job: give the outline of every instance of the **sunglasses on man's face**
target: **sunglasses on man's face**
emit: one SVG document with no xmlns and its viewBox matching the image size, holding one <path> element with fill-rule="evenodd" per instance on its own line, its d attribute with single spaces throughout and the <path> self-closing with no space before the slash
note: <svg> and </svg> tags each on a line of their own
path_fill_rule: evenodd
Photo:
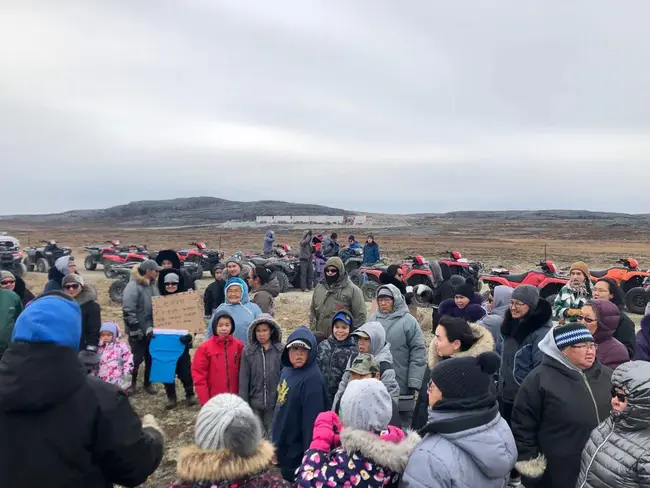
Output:
<svg viewBox="0 0 650 488">
<path fill-rule="evenodd" d="M 79 288 L 81 286 L 78 284 L 68 284 L 64 286 L 64 289 L 69 290 L 75 290 Z"/>
<path fill-rule="evenodd" d="M 5 280 L 0 282 L 0 285 L 5 286 L 7 286 L 15 283 L 15 280 Z"/>
<path fill-rule="evenodd" d="M 627 395 L 616 390 L 616 388 L 612 387 L 611 392 L 611 396 L 612 398 L 617 397 L 618 401 L 623 402 L 627 401 Z"/>
</svg>

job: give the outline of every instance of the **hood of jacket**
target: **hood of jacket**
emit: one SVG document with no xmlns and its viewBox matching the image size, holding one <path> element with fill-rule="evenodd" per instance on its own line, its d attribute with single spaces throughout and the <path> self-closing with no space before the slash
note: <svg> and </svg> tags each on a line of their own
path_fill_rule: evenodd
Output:
<svg viewBox="0 0 650 488">
<path fill-rule="evenodd" d="M 139 269 L 139 263 L 132 268 L 131 273 L 131 280 L 136 282 L 138 285 L 147 287 L 148 286 L 152 286 L 152 282 L 144 275 L 140 274 Z"/>
<path fill-rule="evenodd" d="M 621 365 L 614 370 L 611 381 L 613 386 L 621 389 L 628 394 L 628 399 L 627 406 L 623 412 L 611 412 L 616 426 L 626 430 L 640 430 L 650 428 L 650 362 L 644 361 L 631 361 Z"/>
<path fill-rule="evenodd" d="M 52 280 L 60 284 L 61 284 L 63 279 L 66 276 L 55 267 L 53 266 L 49 269 L 48 274 L 48 280 Z"/>
<path fill-rule="evenodd" d="M 178 275 L 179 279 L 177 291 L 174 293 L 180 293 L 188 291 L 186 285 L 183 275 L 179 269 L 175 268 L 168 269 L 164 269 L 159 272 L 158 283 L 158 288 L 161 296 L 165 296 L 171 294 L 166 291 L 164 280 L 166 276 L 172 273 Z"/>
<path fill-rule="evenodd" d="M 163 261 L 168 260 L 172 263 L 172 268 L 177 269 L 177 270 L 181 269 L 181 262 L 177 252 L 173 250 L 169 249 L 167 250 L 163 250 L 158 253 L 155 260 L 158 265 L 161 266 Z"/>
<path fill-rule="evenodd" d="M 509 308 L 511 296 L 514 290 L 513 288 L 504 285 L 500 285 L 494 288 L 494 292 L 493 299 L 494 297 L 493 309 L 491 313 L 499 315 L 503 317 Z"/>
<path fill-rule="evenodd" d="M 34 343 L 18 342 L 10 345 L 0 363 L 0 410 L 6 412 L 41 412 L 46 411 L 65 401 L 77 390 L 82 387 L 86 380 L 86 371 L 77 358 L 77 350 L 72 348 L 48 343 Z"/>
<path fill-rule="evenodd" d="M 264 292 L 270 293 L 273 298 L 278 297 L 281 291 L 279 281 L 275 278 L 274 278 L 267 283 L 261 286 L 255 293 Z"/>
<path fill-rule="evenodd" d="M 25 281 L 20 277 L 18 276 L 14 276 L 15 282 L 15 286 L 13 291 L 21 298 L 21 301 L 24 297 L 25 293 L 27 289 Z"/>
<path fill-rule="evenodd" d="M 550 321 L 553 313 L 551 305 L 547 300 L 540 298 L 537 307 L 521 319 L 514 319 L 510 310 L 506 311 L 503 323 L 501 327 L 501 332 L 504 337 L 513 337 L 519 343 L 523 342 L 525 338 L 537 330 L 547 325 Z"/>
<path fill-rule="evenodd" d="M 240 286 L 242 291 L 242 295 L 241 299 L 239 303 L 243 305 L 249 302 L 250 300 L 249 298 L 248 287 L 244 280 L 238 277 L 230 278 L 227 282 L 225 286 L 224 293 L 226 297 L 224 303 L 228 305 L 236 305 L 229 302 L 227 296 L 227 291 L 229 287 L 234 286 Z"/>
<path fill-rule="evenodd" d="M 311 330 L 304 326 L 300 326 L 290 334 L 287 340 L 287 345 L 296 340 L 301 340 L 311 345 L 311 349 L 306 364 L 300 369 L 303 370 L 309 369 L 316 366 L 317 348 L 317 342 Z M 288 349 L 285 345 L 282 355 L 281 362 L 283 367 L 294 369 L 289 359 Z"/>
<path fill-rule="evenodd" d="M 374 316 L 378 319 L 389 321 L 395 321 L 409 313 L 408 307 L 404 298 L 399 289 L 393 285 L 389 284 L 387 285 L 383 285 L 378 288 L 376 296 L 378 296 L 380 291 L 383 289 L 389 289 L 394 298 L 394 304 L 393 311 L 388 313 L 382 313 L 379 309 L 375 312 Z"/>
<path fill-rule="evenodd" d="M 303 239 L 303 240 L 309 236 L 311 232 L 310 230 L 304 230 L 301 235 L 301 239 Z"/>
<path fill-rule="evenodd" d="M 403 296 L 406 294 L 406 284 L 402 281 L 399 280 L 393 276 L 388 275 L 386 272 L 382 272 L 379 277 L 380 284 L 385 285 L 392 285 L 399 289 Z"/>
<path fill-rule="evenodd" d="M 211 481 L 215 483 L 226 481 L 232 482 L 255 476 L 269 469 L 275 453 L 273 445 L 268 440 L 262 440 L 253 454 L 246 457 L 238 455 L 226 449 L 204 450 L 196 446 L 190 446 L 181 449 L 177 463 L 177 475 L 183 482 L 190 482 Z"/>
<path fill-rule="evenodd" d="M 597 329 L 593 336 L 596 343 L 600 343 L 613 337 L 618 327 L 620 319 L 620 309 L 613 303 L 606 300 L 592 300 L 589 303 L 596 312 L 598 323 Z"/>
<path fill-rule="evenodd" d="M 82 288 L 81 292 L 75 297 L 75 300 L 80 307 L 85 304 L 97 300 L 97 294 L 96 290 L 93 285 L 89 283 L 85 283 Z"/>
<path fill-rule="evenodd" d="M 403 473 L 410 455 L 417 446 L 421 440 L 420 436 L 415 432 L 411 432 L 403 439 L 397 443 L 385 440 L 374 433 L 357 429 L 347 428 L 343 428 L 340 435 L 341 447 L 350 455 L 355 453 L 359 453 L 366 459 L 372 461 L 381 466 L 389 469 L 396 473 Z"/>
<path fill-rule="evenodd" d="M 272 344 L 280 344 L 282 341 L 282 331 L 280 326 L 270 314 L 262 314 L 249 325 L 248 333 L 249 344 L 260 345 L 256 337 L 255 330 L 256 326 L 262 323 L 268 324 L 271 330 L 270 340 Z"/>
<path fill-rule="evenodd" d="M 331 286 L 326 283 L 326 281 L 323 281 L 324 286 L 329 289 L 339 287 L 345 284 L 348 279 L 348 275 L 345 269 L 343 262 L 339 257 L 335 256 L 330 258 L 326 261 L 325 268 L 330 267 L 334 267 L 339 270 L 339 275 L 337 281 Z"/>
<path fill-rule="evenodd" d="M 467 351 L 459 351 L 451 356 L 455 358 L 470 356 L 476 357 L 484 352 L 493 351 L 495 346 L 493 334 L 486 328 L 475 323 L 469 323 L 474 337 L 478 339 L 476 341 Z M 430 369 L 440 362 L 442 358 L 438 354 L 434 344 L 434 340 L 432 340 L 428 352 L 428 365 Z"/>
<path fill-rule="evenodd" d="M 386 331 L 380 322 L 373 321 L 366 323 L 354 331 L 354 333 L 363 332 L 369 336 L 370 344 L 370 354 L 377 356 L 386 345 Z"/>
<path fill-rule="evenodd" d="M 582 372 L 579 368 L 569 361 L 567 357 L 563 355 L 557 346 L 553 335 L 553 331 L 551 328 L 538 345 L 540 351 L 568 370 L 581 374 Z"/>
<path fill-rule="evenodd" d="M 106 329 L 113 333 L 113 338 L 111 343 L 118 343 L 120 340 L 122 335 L 121 330 L 119 326 L 116 322 L 104 322 L 100 328 L 100 336 L 102 331 L 106 328 Z M 106 344 L 100 339 L 100 347 Z"/>
<path fill-rule="evenodd" d="M 496 402 L 493 407 L 484 409 L 469 411 L 442 411 L 430 410 L 429 422 L 422 432 L 441 436 L 471 457 L 478 469 L 489 479 L 505 478 L 516 461 L 517 453 L 510 429 L 506 426 L 507 431 L 510 435 L 510 442 L 504 438 L 504 432 L 498 432 L 501 419 Z M 507 450 L 507 444 L 511 444 L 512 450 Z"/>
<path fill-rule="evenodd" d="M 234 335 L 235 329 L 235 320 L 229 312 L 225 310 L 216 311 L 211 320 L 210 326 L 212 333 L 212 337 L 218 338 L 216 331 L 217 321 L 222 317 L 226 317 L 230 319 L 231 323 L 231 329 L 230 336 Z"/>
</svg>

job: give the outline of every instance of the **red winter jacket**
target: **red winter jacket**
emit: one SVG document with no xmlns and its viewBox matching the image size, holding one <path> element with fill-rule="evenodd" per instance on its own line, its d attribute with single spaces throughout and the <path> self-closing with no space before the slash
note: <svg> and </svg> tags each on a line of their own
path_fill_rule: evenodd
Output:
<svg viewBox="0 0 650 488">
<path fill-rule="evenodd" d="M 244 346 L 243 342 L 230 335 L 226 337 L 213 336 L 198 347 L 192 362 L 192 376 L 199 401 L 202 406 L 214 396 L 223 393 L 239 394 L 239 370 Z"/>
</svg>

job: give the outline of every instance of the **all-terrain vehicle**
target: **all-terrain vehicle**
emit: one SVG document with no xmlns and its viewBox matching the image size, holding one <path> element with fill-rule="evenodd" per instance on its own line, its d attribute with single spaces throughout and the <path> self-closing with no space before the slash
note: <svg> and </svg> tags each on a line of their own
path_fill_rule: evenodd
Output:
<svg viewBox="0 0 650 488">
<path fill-rule="evenodd" d="M 615 266 L 605 270 L 595 271 L 590 271 L 592 281 L 596 281 L 601 278 L 609 278 L 614 279 L 621 288 L 624 293 L 628 293 L 631 289 L 642 286 L 644 280 L 650 276 L 650 272 L 640 270 L 638 260 L 631 258 L 622 258 L 616 261 L 622 266 Z"/>
<path fill-rule="evenodd" d="M 114 266 L 133 262 L 138 263 L 151 258 L 151 253 L 147 250 L 146 246 L 141 246 L 134 245 L 130 246 L 125 246 L 126 251 L 114 252 L 109 251 L 102 253 L 101 260 L 103 267 L 105 276 L 108 278 L 114 278 L 114 274 L 112 270 Z"/>
<path fill-rule="evenodd" d="M 635 314 L 644 315 L 647 304 L 650 302 L 650 277 L 646 277 L 641 286 L 630 289 L 625 296 L 625 305 L 630 312 Z"/>
<path fill-rule="evenodd" d="M 364 279 L 360 270 L 363 265 L 363 248 L 352 249 L 345 247 L 339 251 L 339 256 L 343 262 L 346 271 L 350 279 L 355 285 L 359 286 L 363 283 Z"/>
<path fill-rule="evenodd" d="M 12 272 L 15 276 L 22 277 L 27 271 L 25 264 L 23 263 L 24 255 L 20 248 L 20 242 L 15 238 L 5 234 L 0 236 L 0 270 L 4 270 Z"/>
<path fill-rule="evenodd" d="M 551 260 L 541 261 L 537 266 L 541 269 L 530 270 L 519 274 L 512 274 L 509 269 L 499 268 L 490 270 L 490 274 L 484 274 L 480 276 L 480 280 L 492 290 L 497 286 L 504 285 L 513 288 L 523 285 L 530 285 L 539 289 L 541 298 L 554 302 L 556 295 L 568 282 L 568 276 L 558 274 L 556 266 Z"/>
<path fill-rule="evenodd" d="M 293 257 L 276 258 L 278 257 L 266 258 L 258 256 L 244 259 L 254 266 L 264 266 L 270 273 L 270 280 L 277 279 L 280 286 L 280 293 L 286 293 L 290 287 L 300 288 L 300 259 Z"/>
<path fill-rule="evenodd" d="M 195 249 L 182 249 L 177 251 L 180 259 L 183 262 L 192 262 L 196 263 L 198 268 L 196 272 L 197 276 L 202 277 L 204 270 L 209 270 L 212 276 L 214 273 L 214 268 L 220 263 L 224 256 L 224 253 L 212 249 L 208 249 L 205 243 L 200 241 L 192 242 L 189 244 L 195 247 Z"/>
<path fill-rule="evenodd" d="M 122 303 L 124 290 L 130 279 L 132 270 L 135 265 L 140 264 L 137 262 L 126 262 L 128 263 L 114 265 L 112 269 L 114 274 L 114 280 L 109 287 L 109 296 L 111 300 L 116 303 Z M 183 269 L 187 270 L 190 275 L 196 274 L 197 267 L 196 263 L 190 262 L 188 263 L 183 263 Z"/>
<path fill-rule="evenodd" d="M 37 248 L 31 247 L 24 249 L 25 256 L 24 261 L 27 271 L 34 271 L 42 273 L 47 273 L 54 264 L 57 259 L 61 257 L 71 255 L 71 248 L 59 247 L 55 240 L 49 240 L 47 241 L 40 241 L 45 245 Z"/>
</svg>

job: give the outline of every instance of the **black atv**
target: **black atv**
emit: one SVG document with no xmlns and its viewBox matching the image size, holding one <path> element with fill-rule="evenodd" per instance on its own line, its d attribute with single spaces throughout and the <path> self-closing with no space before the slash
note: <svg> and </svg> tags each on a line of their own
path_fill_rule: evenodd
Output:
<svg viewBox="0 0 650 488">
<path fill-rule="evenodd" d="M 111 300 L 116 303 L 122 303 L 124 290 L 130 279 L 133 267 L 141 263 L 132 261 L 121 264 L 114 265 L 111 269 L 114 273 L 115 280 L 111 284 L 109 287 L 109 296 Z M 182 264 L 182 269 L 186 270 L 191 276 L 195 275 L 198 268 L 198 264 L 191 262 L 186 262 Z"/>
<path fill-rule="evenodd" d="M 54 266 L 55 261 L 61 257 L 71 255 L 71 248 L 59 247 L 54 239 L 48 241 L 42 241 L 40 242 L 46 245 L 37 248 L 29 247 L 24 250 L 25 254 L 24 263 L 28 271 L 30 272 L 34 271 L 42 273 L 47 273 L 52 266 Z"/>
<path fill-rule="evenodd" d="M 21 277 L 28 271 L 23 261 L 23 253 L 20 249 L 20 245 L 18 240 L 10 236 L 2 235 L 0 238 L 0 270 L 4 270 L 12 272 L 16 276 Z"/>
<path fill-rule="evenodd" d="M 248 262 L 253 266 L 264 266 L 270 273 L 270 280 L 277 279 L 280 286 L 280 292 L 285 294 L 292 285 L 295 288 L 300 288 L 300 261 L 296 258 L 265 258 L 260 256 L 248 258 Z"/>
</svg>

